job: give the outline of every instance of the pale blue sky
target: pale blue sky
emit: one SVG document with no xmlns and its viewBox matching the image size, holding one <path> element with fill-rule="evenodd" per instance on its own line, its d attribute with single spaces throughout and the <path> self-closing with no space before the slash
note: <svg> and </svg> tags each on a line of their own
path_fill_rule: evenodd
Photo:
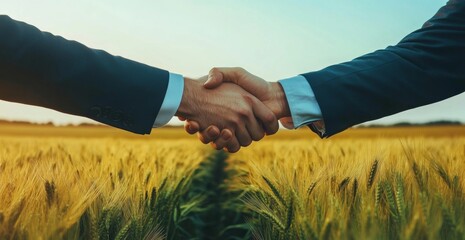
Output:
<svg viewBox="0 0 465 240">
<path fill-rule="evenodd" d="M 104 49 L 108 52 L 191 77 L 203 76 L 214 66 L 241 66 L 270 81 L 274 81 L 306 72 L 318 70 L 326 66 L 350 60 L 366 53 L 395 44 L 404 36 L 418 28 L 444 4 L 446 0 L 339 0 L 335 1 L 321 0 L 294 0 L 282 1 L 260 0 L 234 0 L 229 1 L 207 0 L 183 1 L 143 1 L 89 0 L 72 1 L 44 0 L 40 1 L 0 0 L 1 14 L 6 14 L 15 19 L 27 22 L 43 30 L 83 43 L 92 48 Z M 422 122 L 431 120 L 446 119 L 465 121 L 465 112 L 462 107 L 465 102 L 464 94 L 440 103 L 402 113 L 376 121 L 379 123 L 388 123 L 402 121 Z M 9 103 L 0 101 L 0 119 L 27 120 L 41 122 L 52 121 L 56 123 L 78 123 L 84 119 L 41 108 Z"/>
</svg>

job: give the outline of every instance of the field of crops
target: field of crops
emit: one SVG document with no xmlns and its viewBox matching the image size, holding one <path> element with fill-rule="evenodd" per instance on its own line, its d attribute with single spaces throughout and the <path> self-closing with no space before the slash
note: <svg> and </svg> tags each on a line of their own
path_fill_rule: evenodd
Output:
<svg viewBox="0 0 465 240">
<path fill-rule="evenodd" d="M 230 155 L 203 145 L 193 137 L 184 134 L 181 129 L 162 129 L 154 131 L 151 136 L 143 137 L 104 127 L 61 127 L 4 124 L 0 129 L 0 239 L 465 239 L 465 127 L 374 129 L 355 129 L 328 140 L 317 139 L 309 130 L 283 131 L 263 141 Z"/>
</svg>

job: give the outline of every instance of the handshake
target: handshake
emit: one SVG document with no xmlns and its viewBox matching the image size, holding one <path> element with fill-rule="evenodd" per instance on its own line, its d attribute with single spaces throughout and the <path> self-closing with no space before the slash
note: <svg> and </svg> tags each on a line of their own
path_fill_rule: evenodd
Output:
<svg viewBox="0 0 465 240">
<path fill-rule="evenodd" d="M 241 68 L 213 68 L 208 75 L 197 80 L 184 78 L 184 93 L 179 107 L 175 115 L 182 121 L 186 121 L 185 130 L 190 134 L 198 133 L 199 140 L 206 144 L 211 143 L 213 147 L 219 150 L 224 149 L 230 152 L 236 152 L 243 146 L 248 146 L 254 141 L 260 140 L 266 135 L 271 135 L 277 132 L 279 127 L 278 120 L 290 119 L 290 112 L 284 91 L 278 82 L 268 82 L 252 74 Z"/>
<path fill-rule="evenodd" d="M 207 77 L 196 80 L 184 78 L 184 89 L 181 88 L 182 78 L 174 73 L 174 97 L 166 99 L 171 73 L 166 71 L 88 48 L 77 42 L 58 37 L 4 15 L 0 16 L 0 100 L 40 106 L 71 114 L 83 116 L 119 128 L 140 134 L 148 134 L 153 127 L 163 126 L 174 115 L 186 121 L 185 130 L 191 134 L 197 133 L 202 143 L 211 143 L 217 149 L 226 149 L 230 152 L 237 152 L 240 148 L 277 132 L 279 119 L 286 128 L 306 126 L 323 138 L 329 137 L 354 125 L 446 99 L 465 91 L 465 1 L 449 1 L 434 17 L 424 24 L 422 29 L 411 33 L 396 45 L 357 58 L 352 61 L 330 66 L 318 71 L 305 73 L 276 83 L 270 83 L 239 68 L 213 68 Z M 166 111 L 156 115 L 157 109 Z"/>
</svg>

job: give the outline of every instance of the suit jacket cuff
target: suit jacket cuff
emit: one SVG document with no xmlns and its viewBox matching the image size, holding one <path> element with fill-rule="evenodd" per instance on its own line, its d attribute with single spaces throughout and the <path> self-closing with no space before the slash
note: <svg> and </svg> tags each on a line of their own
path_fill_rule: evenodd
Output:
<svg viewBox="0 0 465 240">
<path fill-rule="evenodd" d="M 160 127 L 168 123 L 175 114 L 180 104 L 182 98 L 184 86 L 184 79 L 182 75 L 171 73 L 169 73 L 169 78 L 167 90 L 165 96 L 159 112 L 153 125 L 153 129 L 154 128 Z"/>
</svg>

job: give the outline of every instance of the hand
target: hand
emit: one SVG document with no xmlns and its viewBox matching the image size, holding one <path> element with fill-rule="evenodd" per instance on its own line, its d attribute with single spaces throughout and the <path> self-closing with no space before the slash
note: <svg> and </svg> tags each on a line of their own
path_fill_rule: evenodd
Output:
<svg viewBox="0 0 465 240">
<path fill-rule="evenodd" d="M 290 113 L 283 89 L 279 83 L 270 83 L 252 74 L 241 68 L 213 68 L 208 75 L 208 79 L 204 85 L 204 87 L 210 89 L 218 87 L 224 82 L 231 82 L 238 85 L 256 97 L 266 105 L 275 115 L 279 119 L 290 117 Z M 214 141 L 213 146 L 218 149 L 228 146 L 229 140 L 228 140 L 232 134 L 228 129 L 224 129 L 220 132 L 217 126 L 209 126 L 207 130 L 201 131 L 197 122 L 190 119 L 185 123 L 185 128 L 188 133 L 193 134 L 199 131 L 198 137 L 204 142 Z M 267 132 L 268 136 L 276 132 Z"/>
<path fill-rule="evenodd" d="M 224 129 L 228 129 L 228 135 L 223 137 L 229 142 L 225 146 L 229 151 L 234 152 L 239 150 L 241 146 L 247 146 L 251 144 L 252 140 L 260 140 L 265 134 L 264 129 L 267 132 L 276 132 L 279 126 L 276 118 L 272 111 L 265 106 L 261 101 L 235 84 L 227 83 L 213 89 L 208 89 L 203 87 L 204 82 L 185 78 L 184 90 L 183 96 L 179 107 L 176 116 L 194 121 L 196 122 L 196 129 L 213 135 L 213 131 L 217 131 L 217 136 L 219 132 L 218 128 Z M 206 143 L 210 142 L 201 138 L 202 142 Z M 211 125 L 216 126 L 216 129 L 212 127 L 206 128 Z"/>
</svg>

